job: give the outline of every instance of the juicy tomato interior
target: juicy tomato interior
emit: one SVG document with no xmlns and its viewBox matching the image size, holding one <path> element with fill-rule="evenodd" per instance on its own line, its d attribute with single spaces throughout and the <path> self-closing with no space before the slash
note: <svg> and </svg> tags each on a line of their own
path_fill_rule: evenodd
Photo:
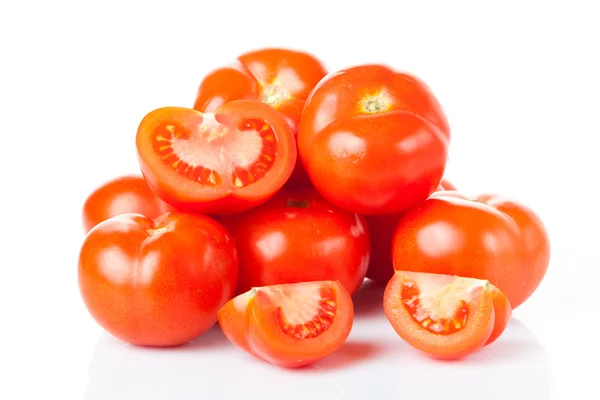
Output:
<svg viewBox="0 0 600 400">
<path fill-rule="evenodd" d="M 272 128 L 267 122 L 257 119 L 245 119 L 231 123 L 218 122 L 212 114 L 204 114 L 198 125 L 191 129 L 178 122 L 163 122 L 153 131 L 152 142 L 155 151 L 167 165 L 183 177 L 208 186 L 221 186 L 241 188 L 263 177 L 272 167 L 277 154 L 277 139 Z"/>
<path fill-rule="evenodd" d="M 384 296 L 384 306 L 385 314 L 399 336 L 412 346 L 437 358 L 449 359 L 462 357 L 482 347 L 490 337 L 494 324 L 495 316 L 490 284 L 484 280 L 437 274 L 397 271 L 388 284 Z"/>
<path fill-rule="evenodd" d="M 225 334 L 233 344 L 262 359 L 276 365 L 289 368 L 300 367 L 314 362 L 332 353 L 344 343 L 350 332 L 353 320 L 353 307 L 350 294 L 340 283 L 332 281 L 320 281 L 268 286 L 255 288 L 231 300 L 219 313 L 219 321 Z"/>
</svg>

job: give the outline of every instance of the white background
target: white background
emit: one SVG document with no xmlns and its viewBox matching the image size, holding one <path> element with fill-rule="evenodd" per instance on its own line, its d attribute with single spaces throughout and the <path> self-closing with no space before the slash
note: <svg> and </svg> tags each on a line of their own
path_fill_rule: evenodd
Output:
<svg viewBox="0 0 600 400">
<path fill-rule="evenodd" d="M 600 114 L 600 27 L 593 1 L 444 2 L 408 1 L 211 1 L 147 3 L 99 1 L 3 1 L 0 6 L 0 199 L 3 226 L 0 242 L 0 399 L 122 399 L 310 398 L 584 399 L 596 397 L 598 351 L 598 281 L 600 277 L 598 193 Z M 431 362 L 413 351 L 394 334 L 377 309 L 362 310 L 345 349 L 309 369 L 290 373 L 253 360 L 229 345 L 217 328 L 190 347 L 169 351 L 139 350 L 122 344 L 103 333 L 86 312 L 78 293 L 75 266 L 82 235 L 80 211 L 87 194 L 105 180 L 138 170 L 134 142 L 137 125 L 146 112 L 163 105 L 192 105 L 197 86 L 205 73 L 247 50 L 268 46 L 282 46 L 308 50 L 323 59 L 333 70 L 365 62 L 384 62 L 422 77 L 432 88 L 446 110 L 453 132 L 447 176 L 466 193 L 495 192 L 516 198 L 535 209 L 546 223 L 552 242 L 552 258 L 548 274 L 534 297 L 517 309 L 507 332 L 496 344 L 466 360 L 450 363 Z"/>
</svg>

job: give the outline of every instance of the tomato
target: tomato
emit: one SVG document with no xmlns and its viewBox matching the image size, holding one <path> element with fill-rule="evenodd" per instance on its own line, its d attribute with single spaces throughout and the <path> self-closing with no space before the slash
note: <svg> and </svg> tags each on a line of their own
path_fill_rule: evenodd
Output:
<svg viewBox="0 0 600 400">
<path fill-rule="evenodd" d="M 495 321 L 492 333 L 484 345 L 489 345 L 497 340 L 505 330 L 512 316 L 512 309 L 510 303 L 504 293 L 494 286 L 490 284 L 491 290 L 490 290 L 494 307 L 495 317 Z"/>
<path fill-rule="evenodd" d="M 289 125 L 280 113 L 264 103 L 248 100 L 238 100 L 225 104 L 214 113 L 203 113 L 190 109 L 178 107 L 159 108 L 146 115 L 139 125 L 137 136 L 137 149 L 142 172 L 151 188 L 161 199 L 183 211 L 192 211 L 210 214 L 225 214 L 241 212 L 264 202 L 278 191 L 288 179 L 293 170 L 296 159 L 296 145 Z"/>
<path fill-rule="evenodd" d="M 83 229 L 86 234 L 95 226 L 99 223 L 114 216 L 127 213 L 136 213 L 141 214 L 150 218 L 154 218 L 169 211 L 174 211 L 172 207 L 164 202 L 153 193 L 148 186 L 142 176 L 131 175 L 127 175 L 110 180 L 97 188 L 89 195 L 84 204 L 82 213 Z"/>
<path fill-rule="evenodd" d="M 216 322 L 218 311 L 233 295 L 238 274 L 237 254 L 232 238 L 223 227 L 209 217 L 173 212 L 151 219 L 138 214 L 125 214 L 113 217 L 99 224 L 86 236 L 79 255 L 78 278 L 82 298 L 92 317 L 110 334 L 128 343 L 149 346 L 173 346 L 185 343 L 202 334 Z"/>
<path fill-rule="evenodd" d="M 227 102 L 239 99 L 259 100 L 274 107 L 283 114 L 292 128 L 294 136 L 297 136 L 298 126 L 305 101 L 312 89 L 328 72 L 327 68 L 320 60 L 308 53 L 290 49 L 272 48 L 251 51 L 243 54 L 233 62 L 228 65 L 213 70 L 203 79 L 198 90 L 194 106 L 196 110 L 207 112 L 213 112 Z M 311 187 L 310 182 L 299 159 L 291 176 L 286 185 L 289 188 Z"/>
<path fill-rule="evenodd" d="M 393 213 L 395 214 L 373 215 L 368 215 L 366 218 L 369 229 L 371 241 L 371 255 L 370 262 L 366 276 L 373 281 L 380 283 L 387 283 L 394 273 L 392 258 L 392 241 L 395 230 L 403 214 L 404 213 Z M 452 190 L 456 190 L 455 186 L 444 178 L 436 190 L 437 191 Z"/>
<path fill-rule="evenodd" d="M 350 293 L 338 282 L 330 281 L 296 283 L 254 288 L 228 302 L 219 312 L 219 322 L 224 333 L 232 343 L 251 354 L 275 365 L 287 368 L 301 367 L 310 364 L 327 356 L 343 345 L 352 329 L 354 310 Z"/>
<path fill-rule="evenodd" d="M 302 189 L 295 191 L 284 190 L 264 204 L 245 213 L 223 217 L 221 222 L 233 236 L 239 254 L 240 270 L 237 293 L 242 293 L 253 287 L 308 281 L 337 280 L 352 294 L 357 291 L 364 279 L 369 262 L 370 250 L 368 230 L 364 218 L 358 215 L 344 211 L 328 203 L 313 189 Z"/>
<path fill-rule="evenodd" d="M 482 347 L 488 341 L 494 327 L 495 317 L 494 305 L 489 281 L 446 275 L 397 271 L 386 287 L 384 294 L 384 313 L 398 335 L 410 345 L 436 358 L 451 359 L 463 357 Z"/>
<path fill-rule="evenodd" d="M 298 137 L 299 155 L 314 186 L 330 202 L 349 211 L 367 215 L 397 213 L 411 208 L 426 199 L 440 185 L 446 164 L 450 136 L 448 124 L 440 105 L 425 83 L 413 76 L 396 71 L 384 65 L 362 65 L 330 74 L 319 82 L 307 100 L 300 123 Z"/>
<path fill-rule="evenodd" d="M 549 239 L 543 223 L 535 213 L 524 205 L 492 195 L 469 198 L 457 192 L 436 192 L 419 206 L 403 215 L 394 234 L 393 243 L 393 263 L 395 269 L 455 275 L 488 280 L 505 294 L 514 310 L 532 295 L 541 282 L 548 268 L 550 253 Z"/>
</svg>

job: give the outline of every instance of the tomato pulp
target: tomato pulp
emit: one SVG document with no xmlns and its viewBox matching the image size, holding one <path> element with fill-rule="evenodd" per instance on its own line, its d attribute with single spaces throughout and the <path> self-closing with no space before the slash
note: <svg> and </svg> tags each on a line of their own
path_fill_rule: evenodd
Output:
<svg viewBox="0 0 600 400">
<path fill-rule="evenodd" d="M 305 101 L 312 89 L 328 72 L 326 66 L 319 60 L 311 54 L 296 50 L 277 48 L 268 48 L 244 53 L 228 65 L 213 70 L 202 81 L 197 92 L 194 109 L 204 112 L 214 112 L 224 104 L 230 101 L 241 99 L 248 99 L 261 101 L 277 109 L 288 121 L 295 137 L 297 136 L 298 126 Z M 292 188 L 309 187 L 311 185 L 301 162 L 297 160 L 294 170 L 285 187 Z"/>
<path fill-rule="evenodd" d="M 289 125 L 280 113 L 264 103 L 248 100 L 237 100 L 226 104 L 213 113 L 203 113 L 190 109 L 178 107 L 159 108 L 147 114 L 140 124 L 137 135 L 137 147 L 141 170 L 149 186 L 163 200 L 181 210 L 215 214 L 227 214 L 240 212 L 264 202 L 282 187 L 292 172 L 296 158 L 295 142 Z"/>
</svg>

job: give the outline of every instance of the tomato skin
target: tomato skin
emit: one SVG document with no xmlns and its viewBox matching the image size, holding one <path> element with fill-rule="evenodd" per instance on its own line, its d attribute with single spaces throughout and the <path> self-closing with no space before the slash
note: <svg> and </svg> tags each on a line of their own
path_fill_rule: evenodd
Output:
<svg viewBox="0 0 600 400">
<path fill-rule="evenodd" d="M 78 279 L 81 295 L 88 310 L 97 323 L 114 336 L 128 343 L 145 346 L 176 346 L 192 340 L 210 328 L 217 320 L 217 312 L 233 295 L 238 273 L 237 255 L 232 238 L 224 228 L 209 217 L 175 212 L 165 214 L 153 220 L 138 214 L 123 214 L 104 221 L 91 230 L 84 240 L 79 256 Z"/>
<path fill-rule="evenodd" d="M 349 211 L 367 215 L 398 213 L 410 209 L 427 198 L 440 184 L 446 165 L 450 134 L 448 124 L 440 105 L 427 86 L 417 78 L 394 70 L 384 65 L 362 65 L 330 74 L 321 80 L 307 100 L 299 126 L 298 143 L 299 154 L 309 177 L 316 189 L 331 203 Z"/>
<path fill-rule="evenodd" d="M 370 254 L 369 233 L 364 217 L 344 211 L 328 203 L 313 189 L 302 189 L 294 191 L 283 190 L 266 203 L 245 213 L 223 217 L 221 221 L 234 238 L 240 259 L 240 272 L 237 293 L 242 293 L 253 287 L 308 281 L 339 280 L 352 295 L 357 291 L 364 279 L 369 261 Z"/>
<path fill-rule="evenodd" d="M 550 252 L 549 238 L 542 222 L 527 206 L 491 195 L 470 198 L 456 191 L 436 192 L 420 206 L 408 212 L 400 220 L 392 242 L 394 269 L 455 275 L 488 280 L 505 294 L 514 310 L 532 295 L 541 282 L 548 267 Z"/>
<path fill-rule="evenodd" d="M 173 207 L 164 202 L 153 193 L 146 183 L 142 176 L 134 175 L 126 175 L 107 181 L 95 189 L 87 198 L 84 204 L 82 212 L 82 221 L 83 229 L 86 234 L 95 226 L 101 222 L 114 216 L 127 213 L 136 213 L 141 214 L 150 218 L 155 218 L 169 211 L 174 211 Z"/>
<path fill-rule="evenodd" d="M 218 121 L 227 121 L 231 123 L 248 119 L 262 120 L 272 127 L 277 140 L 277 149 L 274 164 L 263 177 L 243 187 L 235 187 L 233 182 L 224 182 L 212 186 L 194 181 L 182 175 L 164 161 L 153 147 L 152 138 L 158 126 L 168 123 L 182 124 L 192 131 L 198 130 L 203 122 L 205 115 L 195 110 L 182 107 L 164 107 L 152 111 L 145 116 L 139 125 L 136 141 L 139 162 L 142 173 L 148 185 L 157 196 L 180 211 L 195 212 L 214 215 L 234 214 L 250 209 L 272 197 L 286 182 L 292 173 L 297 157 L 296 146 L 290 126 L 279 112 L 264 103 L 251 100 L 235 100 L 227 103 L 217 110 L 214 118 Z M 236 149 L 227 151 L 239 151 Z"/>
<path fill-rule="evenodd" d="M 299 368 L 313 363 L 333 353 L 345 342 L 351 331 L 354 317 L 354 309 L 350 293 L 337 281 L 320 281 L 268 286 L 255 288 L 229 301 L 219 313 L 219 322 L 226 336 L 234 345 L 260 359 L 284 368 Z M 292 294 L 287 296 L 288 301 L 296 302 L 293 307 L 302 307 L 305 300 L 313 305 L 318 299 L 295 298 L 294 293 L 301 292 L 311 285 L 328 290 L 334 295 L 335 315 L 329 328 L 313 338 L 298 338 L 287 335 L 282 328 L 282 296 L 276 294 L 291 290 Z"/>
<path fill-rule="evenodd" d="M 466 324 L 461 330 L 452 334 L 438 334 L 427 330 L 416 321 L 405 308 L 403 302 L 410 299 L 403 299 L 401 295 L 403 283 L 407 278 L 411 280 L 422 275 L 426 279 L 432 279 L 425 277 L 430 273 L 416 273 L 408 271 L 396 271 L 386 286 L 383 305 L 386 317 L 398 335 L 410 345 L 438 359 L 456 359 L 461 358 L 479 349 L 484 346 L 491 334 L 495 323 L 495 311 L 491 290 L 482 285 L 468 302 L 468 306 L 470 314 Z M 445 279 L 450 283 L 454 280 L 463 278 L 454 276 L 442 275 L 440 279 Z"/>
<path fill-rule="evenodd" d="M 512 316 L 512 309 L 507 297 L 496 287 L 492 285 L 491 292 L 495 315 L 495 320 L 493 329 L 490 336 L 485 344 L 486 346 L 496 341 L 502 334 L 505 330 Z"/>
<path fill-rule="evenodd" d="M 264 101 L 277 109 L 286 119 L 292 128 L 294 137 L 297 137 L 299 122 L 306 98 L 317 83 L 328 73 L 328 69 L 321 61 L 311 54 L 297 50 L 278 48 L 265 48 L 244 53 L 231 63 L 212 71 L 204 78 L 199 87 L 194 105 L 194 109 L 205 112 L 213 112 L 227 102 L 240 99 L 244 99 Z M 291 178 L 286 183 L 286 188 L 296 188 L 311 187 L 310 182 L 302 164 L 298 158 Z M 265 96 L 265 92 L 272 84 L 277 84 L 286 89 L 287 95 L 282 101 L 274 102 L 269 97 Z"/>
</svg>

